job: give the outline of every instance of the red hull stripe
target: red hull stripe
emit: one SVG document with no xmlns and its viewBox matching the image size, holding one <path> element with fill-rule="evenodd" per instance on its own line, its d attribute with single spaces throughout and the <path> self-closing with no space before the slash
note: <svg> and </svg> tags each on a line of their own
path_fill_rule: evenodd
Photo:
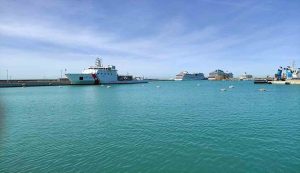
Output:
<svg viewBox="0 0 300 173">
<path fill-rule="evenodd" d="M 100 82 L 100 81 L 97 76 L 96 74 L 92 74 L 93 79 L 94 77 L 95 83 L 95 84 L 99 84 Z"/>
</svg>

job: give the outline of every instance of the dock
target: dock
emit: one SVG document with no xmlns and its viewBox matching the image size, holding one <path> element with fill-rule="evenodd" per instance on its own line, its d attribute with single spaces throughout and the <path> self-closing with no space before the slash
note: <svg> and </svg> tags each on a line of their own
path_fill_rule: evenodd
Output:
<svg viewBox="0 0 300 173">
<path fill-rule="evenodd" d="M 254 84 L 269 84 L 284 85 L 300 85 L 300 79 L 296 79 L 284 80 L 273 80 L 265 79 L 261 78 L 263 79 L 256 79 L 254 80 Z"/>
<path fill-rule="evenodd" d="M 296 80 L 291 79 L 293 80 L 279 81 L 271 81 L 271 84 L 275 84 L 288 85 L 300 85 L 300 79 L 294 79 Z"/>
</svg>

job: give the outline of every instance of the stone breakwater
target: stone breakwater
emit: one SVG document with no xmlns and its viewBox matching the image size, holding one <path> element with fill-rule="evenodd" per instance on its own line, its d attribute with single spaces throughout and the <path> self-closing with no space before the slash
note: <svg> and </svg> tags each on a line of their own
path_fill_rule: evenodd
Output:
<svg viewBox="0 0 300 173">
<path fill-rule="evenodd" d="M 65 78 L 62 78 L 58 79 L 40 79 L 16 80 L 0 80 L 0 87 L 23 87 L 40 86 L 54 86 L 65 85 L 69 85 L 70 83 L 71 82 L 67 79 Z"/>
</svg>

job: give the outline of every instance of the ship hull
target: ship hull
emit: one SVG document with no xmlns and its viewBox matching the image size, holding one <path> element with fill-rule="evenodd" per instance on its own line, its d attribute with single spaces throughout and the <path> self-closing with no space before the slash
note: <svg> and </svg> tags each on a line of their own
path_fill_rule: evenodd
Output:
<svg viewBox="0 0 300 173">
<path fill-rule="evenodd" d="M 205 77 L 184 77 L 178 78 L 178 77 L 173 80 L 178 81 L 188 81 L 201 80 L 205 80 Z"/>
<path fill-rule="evenodd" d="M 126 80 L 122 81 L 116 80 L 100 80 L 102 79 L 92 74 L 66 74 L 67 77 L 70 81 L 72 86 L 73 85 L 89 85 L 106 84 L 133 84 L 144 83 L 148 83 L 148 81 L 144 80 Z"/>
<path fill-rule="evenodd" d="M 93 78 L 92 74 L 66 74 L 66 76 L 70 81 L 72 85 L 87 85 L 98 84 L 94 77 Z M 100 84 L 100 81 L 99 82 Z"/>
</svg>

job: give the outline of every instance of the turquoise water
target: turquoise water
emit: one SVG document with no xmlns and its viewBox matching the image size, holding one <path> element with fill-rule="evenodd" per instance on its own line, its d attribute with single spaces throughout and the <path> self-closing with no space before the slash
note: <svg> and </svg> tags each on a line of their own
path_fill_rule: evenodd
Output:
<svg viewBox="0 0 300 173">
<path fill-rule="evenodd" d="M 205 81 L 189 81 L 187 82 L 156 82 L 147 84 L 127 85 L 114 85 L 110 88 L 98 86 L 31 87 L 23 88 L 0 88 L 0 95 L 5 108 L 3 121 L 1 125 L 0 142 L 0 172 L 96 172 L 217 172 L 251 172 L 255 173 L 272 172 L 300 172 L 300 86 L 272 85 L 255 85 L 251 82 Z M 220 88 L 227 88 L 231 85 L 236 87 L 225 92 L 221 92 Z M 268 89 L 267 93 L 258 91 L 262 87 Z"/>
</svg>

